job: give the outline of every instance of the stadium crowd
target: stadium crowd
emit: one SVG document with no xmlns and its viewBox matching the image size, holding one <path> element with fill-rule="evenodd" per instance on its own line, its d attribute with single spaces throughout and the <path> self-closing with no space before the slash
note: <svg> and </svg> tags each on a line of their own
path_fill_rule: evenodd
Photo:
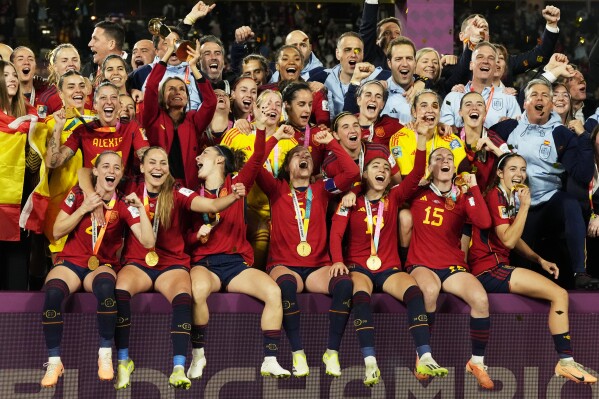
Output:
<svg viewBox="0 0 599 399">
<path fill-rule="evenodd" d="M 326 26 L 317 44 L 305 29 L 285 30 L 286 26 L 305 27 L 308 16 L 296 12 L 290 22 L 267 34 L 256 18 L 230 32 L 210 18 L 217 5 L 198 2 L 172 27 L 157 19 L 148 21 L 153 37 L 139 39 L 125 52 L 126 29 L 110 19 L 96 23 L 85 49 L 64 41 L 50 51 L 48 76 L 36 75 L 38 55 L 30 47 L 0 44 L 0 183 L 0 290 L 36 290 L 34 275 L 44 281 L 45 300 L 42 321 L 49 357 L 42 387 L 55 386 L 64 369 L 59 354 L 64 321 L 61 307 L 67 295 L 82 290 L 94 293 L 98 301 L 98 378 L 113 381 L 112 344 L 118 351 L 115 388 L 127 388 L 134 365 L 128 352 L 131 323 L 130 297 L 154 289 L 172 303 L 173 387 L 188 388 L 206 366 L 204 347 L 209 315 L 206 298 L 217 291 L 245 293 L 265 302 L 261 323 L 264 351 L 261 375 L 279 378 L 308 376 L 309 370 L 300 335 L 299 291 L 331 295 L 328 344 L 322 358 L 328 375 L 341 375 L 338 351 L 351 311 L 365 366 L 364 384 L 371 386 L 379 382 L 370 299 L 373 292 L 386 292 L 407 305 L 409 329 L 417 353 L 414 374 L 421 381 L 449 373 L 433 359 L 430 338 L 439 292 L 460 296 L 470 307 L 472 355 L 465 368 L 485 390 L 495 388 L 483 359 L 491 328 L 487 292 L 518 293 L 551 302 L 548 325 L 559 358 L 555 374 L 577 382 L 595 383 L 597 379 L 572 359 L 566 288 L 598 290 L 599 280 L 586 270 L 597 263 L 598 208 L 599 112 L 588 93 L 597 93 L 599 77 L 599 44 L 589 49 L 562 38 L 560 9 L 551 5 L 522 14 L 520 28 L 535 37 L 540 20 L 541 36 L 533 49 L 509 52 L 489 29 L 488 15 L 470 14 L 460 19 L 458 54 L 442 54 L 430 47 L 417 49 L 395 17 L 379 18 L 378 0 L 365 0 L 357 32 L 340 30 L 333 24 Z M 284 370 L 277 361 L 282 326 L 292 349 L 293 371 Z M 210 27 L 212 34 L 193 37 L 199 25 Z M 190 368 L 184 371 L 189 340 L 193 346 Z M 80 54 L 90 51 L 92 60 L 83 64 Z M 231 45 L 226 47 L 220 37 L 231 37 Z M 256 8 L 251 15 L 269 14 Z"/>
</svg>

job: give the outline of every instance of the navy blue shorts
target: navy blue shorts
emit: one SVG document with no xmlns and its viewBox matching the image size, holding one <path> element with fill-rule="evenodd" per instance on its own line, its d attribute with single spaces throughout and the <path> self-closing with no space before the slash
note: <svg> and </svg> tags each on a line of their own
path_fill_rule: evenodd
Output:
<svg viewBox="0 0 599 399">
<path fill-rule="evenodd" d="M 72 271 L 78 276 L 81 281 L 82 282 L 83 282 L 86 276 L 92 272 L 92 270 L 88 269 L 89 268 L 79 266 L 75 264 L 64 259 L 57 259 L 55 265 L 54 263 L 55 268 L 57 266 L 62 266 L 66 267 Z"/>
<path fill-rule="evenodd" d="M 455 274 L 463 272 L 468 272 L 464 266 L 455 265 L 457 266 L 451 266 L 447 268 L 441 269 L 436 269 L 428 267 L 424 265 L 412 265 L 407 268 L 407 272 L 410 273 L 415 269 L 419 267 L 423 267 L 435 273 L 439 278 L 442 284 L 447 278 Z"/>
<path fill-rule="evenodd" d="M 383 288 L 384 284 L 389 277 L 402 271 L 398 268 L 388 269 L 378 273 L 374 273 L 370 270 L 356 264 L 350 264 L 347 266 L 350 272 L 357 272 L 365 275 L 370 278 L 373 283 L 373 292 L 383 292 Z"/>
<path fill-rule="evenodd" d="M 203 258 L 199 261 L 191 265 L 192 267 L 199 266 L 205 267 L 211 272 L 217 275 L 221 282 L 221 291 L 225 291 L 232 280 L 242 272 L 250 267 L 244 260 L 242 256 L 238 254 L 216 254 L 214 255 L 210 255 Z"/>
<path fill-rule="evenodd" d="M 135 266 L 145 272 L 149 276 L 153 284 L 161 274 L 167 271 L 179 269 L 188 270 L 185 266 L 181 265 L 173 265 L 161 270 L 157 270 L 157 269 L 146 267 L 140 264 L 134 262 L 130 262 L 125 265 L 126 266 L 130 265 Z"/>
<path fill-rule="evenodd" d="M 515 268 L 515 267 L 503 264 L 499 264 L 499 265 L 477 276 L 478 279 L 488 293 L 511 293 L 510 286 L 511 275 Z"/>
<path fill-rule="evenodd" d="M 319 267 L 309 267 L 293 266 L 279 265 L 286 267 L 290 270 L 297 273 L 302 279 L 303 282 L 305 283 L 310 274 L 321 268 Z M 269 269 L 269 272 L 275 267 L 277 267 L 275 266 Z"/>
</svg>

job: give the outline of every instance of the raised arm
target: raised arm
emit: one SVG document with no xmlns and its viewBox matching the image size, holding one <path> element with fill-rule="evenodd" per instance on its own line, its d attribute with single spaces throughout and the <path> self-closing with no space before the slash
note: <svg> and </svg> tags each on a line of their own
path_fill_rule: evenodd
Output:
<svg viewBox="0 0 599 399">
<path fill-rule="evenodd" d="M 73 132 L 65 144 L 66 145 L 60 145 L 62 132 L 66 121 L 66 114 L 64 108 L 62 108 L 54 113 L 55 124 L 52 133 L 48 140 L 46 156 L 45 158 L 46 166 L 51 169 L 61 166 L 70 159 L 71 159 L 76 152 L 70 147 L 73 146 L 78 149 L 78 144 L 75 139 L 79 136 L 74 136 Z"/>
<path fill-rule="evenodd" d="M 482 230 L 490 228 L 492 223 L 489 212 L 476 181 L 476 177 L 474 173 L 468 175 L 469 180 L 468 184 L 469 188 L 469 193 L 466 193 L 467 198 L 465 206 L 466 208 L 466 212 L 472 223 L 472 224 Z"/>
<path fill-rule="evenodd" d="M 190 68 L 195 79 L 198 92 L 201 93 L 202 101 L 200 108 L 194 113 L 193 118 L 197 142 L 199 143 L 206 129 L 209 125 L 215 113 L 217 103 L 217 99 L 209 80 L 202 75 L 197 66 L 201 56 L 200 49 L 200 42 L 196 39 L 196 49 L 188 49 L 189 60 Z"/>
<path fill-rule="evenodd" d="M 245 187 L 241 184 L 234 184 L 231 189 L 231 193 L 226 196 L 213 199 L 197 196 L 191 202 L 190 208 L 193 212 L 200 213 L 215 213 L 223 211 L 230 206 L 236 201 L 244 196 L 245 196 Z"/>
<path fill-rule="evenodd" d="M 152 125 L 157 120 L 160 113 L 159 98 L 159 85 L 166 72 L 167 62 L 174 50 L 174 44 L 172 40 L 170 42 L 167 40 L 168 47 L 164 56 L 159 62 L 155 64 L 146 81 L 146 87 L 144 95 L 144 111 L 142 114 L 142 125 L 147 127 Z"/>
<path fill-rule="evenodd" d="M 358 166 L 345 150 L 343 149 L 328 130 L 324 130 L 315 135 L 314 140 L 319 143 L 326 145 L 326 149 L 332 151 L 337 158 L 341 172 L 332 179 L 325 179 L 325 187 L 330 194 L 338 194 L 349 190 L 355 181 L 359 181 L 360 175 L 360 171 Z"/>
</svg>

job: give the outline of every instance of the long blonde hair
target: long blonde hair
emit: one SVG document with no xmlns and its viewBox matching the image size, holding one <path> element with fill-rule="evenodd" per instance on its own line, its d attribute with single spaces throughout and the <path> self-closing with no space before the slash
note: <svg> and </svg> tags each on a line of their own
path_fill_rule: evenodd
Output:
<svg viewBox="0 0 599 399">
<path fill-rule="evenodd" d="M 174 206 L 174 196 L 173 191 L 175 184 L 175 180 L 172 176 L 169 170 L 169 174 L 160 189 L 158 196 L 155 217 L 159 218 L 161 227 L 168 231 L 172 224 L 172 210 Z M 158 150 L 164 153 L 168 161 L 168 155 L 162 147 L 158 146 L 152 146 L 145 151 L 141 159 L 141 163 L 143 164 L 148 153 L 153 150 Z"/>
</svg>

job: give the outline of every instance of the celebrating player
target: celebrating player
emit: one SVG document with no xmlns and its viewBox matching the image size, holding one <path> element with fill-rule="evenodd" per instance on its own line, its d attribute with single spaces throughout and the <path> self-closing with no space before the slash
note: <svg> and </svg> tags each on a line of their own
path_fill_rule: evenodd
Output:
<svg viewBox="0 0 599 399">
<path fill-rule="evenodd" d="M 515 154 L 506 154 L 499 160 L 497 168 L 497 181 L 486 196 L 486 202 L 491 215 L 492 225 L 490 229 L 484 230 L 474 227 L 468 262 L 472 272 L 482 284 L 487 292 L 513 293 L 550 301 L 550 307 L 548 325 L 560 360 L 555 368 L 556 375 L 569 379 L 577 383 L 582 382 L 592 384 L 598 379 L 585 371 L 582 365 L 575 362 L 572 356 L 568 316 L 568 292 L 552 281 L 531 270 L 519 267 L 509 266 L 509 253 L 514 248 L 530 261 L 540 264 L 542 268 L 557 279 L 559 271 L 555 263 L 549 262 L 533 251 L 521 238 L 531 202 L 530 190 L 525 184 L 527 176 L 526 171 L 526 162 L 522 156 Z"/>
<path fill-rule="evenodd" d="M 76 185 L 65 198 L 53 228 L 55 239 L 69 235 L 65 247 L 58 255 L 55 265 L 46 278 L 44 310 L 42 316 L 42 324 L 49 355 L 46 373 L 41 382 L 41 387 L 51 387 L 56 385 L 64 370 L 60 357 L 60 346 L 63 328 L 63 314 L 61 308 L 64 298 L 82 288 L 88 292 L 93 292 L 97 300 L 97 314 L 100 343 L 98 366 L 98 376 L 100 380 L 112 380 L 114 376 L 112 360 L 112 345 L 117 317 L 115 298 L 115 288 L 116 274 L 113 269 L 120 264 L 116 254 L 122 243 L 122 238 L 125 226 L 129 226 L 134 237 L 146 248 L 154 247 L 154 238 L 151 224 L 143 208 L 143 204 L 134 192 L 125 198 L 115 190 L 124 174 L 121 157 L 116 152 L 106 151 L 99 155 L 93 168 L 94 184 L 97 193 L 85 197 L 81 189 Z M 105 219 L 107 223 L 102 226 L 90 215 L 100 204 L 106 209 Z"/>
<path fill-rule="evenodd" d="M 299 145 L 288 152 L 278 177 L 274 178 L 269 172 L 263 169 L 258 176 L 258 183 L 270 200 L 272 219 L 271 235 L 267 271 L 281 289 L 283 304 L 283 325 L 290 342 L 293 353 L 293 374 L 297 377 L 303 377 L 310 374 L 300 336 L 300 315 L 296 293 L 304 291 L 331 294 L 332 300 L 329 316 L 330 323 L 328 348 L 323 357 L 327 373 L 336 376 L 341 374 L 338 356 L 338 352 L 342 335 L 349 316 L 349 304 L 352 293 L 352 285 L 346 267 L 331 267 L 326 236 L 326 211 L 329 199 L 333 195 L 349 189 L 358 174 L 358 167 L 334 139 L 329 131 L 325 129 L 312 138 L 315 145 L 326 146 L 336 154 L 343 171 L 333 179 L 324 179 L 311 184 L 310 179 L 313 173 L 314 163 L 307 147 Z"/>
<path fill-rule="evenodd" d="M 250 295 L 259 299 L 265 303 L 261 325 L 263 333 L 264 362 L 261 367 L 261 375 L 280 378 L 289 377 L 290 373 L 279 365 L 276 358 L 281 334 L 282 310 L 280 290 L 275 282 L 262 271 L 252 268 L 253 260 L 252 248 L 246 238 L 245 204 L 240 201 L 223 212 L 214 214 L 203 213 L 200 217 L 196 217 L 192 234 L 188 239 L 191 249 L 192 265 L 191 276 L 194 305 L 194 324 L 191 332 L 193 351 L 193 361 L 186 375 L 192 379 L 201 377 L 206 361 L 204 353 L 205 333 L 209 316 L 209 312 L 206 300 L 211 293 L 222 290 Z M 249 190 L 264 162 L 266 109 L 255 110 L 256 132 L 253 154 L 237 175 L 241 163 L 246 158 L 242 150 L 232 151 L 224 146 L 207 147 L 197 159 L 200 180 L 204 181 L 199 190 L 199 196 L 209 198 L 219 198 L 233 183 L 240 182 Z M 290 126 L 282 125 L 272 139 L 278 141 L 287 130 L 287 137 L 292 137 L 293 130 Z"/>
<path fill-rule="evenodd" d="M 413 197 L 411 208 L 414 224 L 412 237 L 407 258 L 407 269 L 417 282 L 423 293 L 429 324 L 433 326 L 438 294 L 442 290 L 462 298 L 471 308 L 470 327 L 472 346 L 472 357 L 466 366 L 466 371 L 473 374 L 484 389 L 491 389 L 495 386 L 487 373 L 484 363 L 484 354 L 489 335 L 490 323 L 487 294 L 476 278 L 464 268 L 465 256 L 460 247 L 460 240 L 466 217 L 470 219 L 473 225 L 483 229 L 488 228 L 491 222 L 488 210 L 482 205 L 484 201 L 477 185 L 475 174 L 467 174 L 457 186 L 452 183 L 455 171 L 453 154 L 448 148 L 438 148 L 430 154 L 429 165 L 431 176 L 429 185 L 418 191 Z M 432 242 L 435 246 L 435 251 L 429 250 Z"/>
<path fill-rule="evenodd" d="M 366 367 L 364 385 L 371 386 L 379 382 L 380 373 L 376 362 L 374 346 L 374 328 L 370 300 L 373 290 L 385 292 L 407 304 L 409 329 L 417 348 L 417 359 L 416 372 L 426 376 L 445 376 L 449 371 L 439 366 L 431 356 L 430 335 L 422 293 L 413 277 L 400 270 L 401 265 L 397 249 L 397 208 L 417 191 L 425 170 L 426 126 L 418 124 L 423 127 L 423 132 L 418 134 L 418 139 L 415 167 L 402 183 L 391 188 L 391 166 L 388 160 L 388 152 L 377 150 L 368 151 L 364 158 L 365 168 L 363 174 L 362 194 L 358 197 L 354 207 L 350 210 L 341 205 L 333 219 L 331 231 L 331 251 L 334 268 L 343 269 L 347 264 L 354 285 L 353 294 L 354 317 L 359 323 L 354 322 Z M 344 235 L 347 239 L 345 252 L 341 249 Z"/>
<path fill-rule="evenodd" d="M 183 211 L 202 212 L 220 212 L 235 202 L 244 191 L 243 185 L 235 185 L 228 196 L 212 200 L 202 197 L 193 191 L 178 185 L 170 174 L 167 154 L 161 147 L 150 147 L 142 157 L 141 171 L 144 180 L 132 185 L 132 191 L 142 198 L 145 210 L 153 224 L 153 231 L 156 238 L 156 247 L 148 250 L 136 237 L 128 235 L 123 256 L 125 266 L 119 271 L 116 287 L 116 297 L 118 312 L 118 319 L 116 327 L 116 342 L 118 350 L 118 367 L 116 389 L 126 388 L 130 382 L 130 376 L 134 369 L 134 365 L 128 353 L 131 318 L 130 300 L 133 295 L 153 289 L 163 294 L 172 305 L 173 312 L 171 332 L 174 360 L 174 368 L 168 382 L 172 387 L 189 389 L 191 382 L 185 375 L 184 368 L 192 320 L 191 315 L 191 283 L 189 275 L 189 256 L 184 253 L 183 224 Z"/>
</svg>

